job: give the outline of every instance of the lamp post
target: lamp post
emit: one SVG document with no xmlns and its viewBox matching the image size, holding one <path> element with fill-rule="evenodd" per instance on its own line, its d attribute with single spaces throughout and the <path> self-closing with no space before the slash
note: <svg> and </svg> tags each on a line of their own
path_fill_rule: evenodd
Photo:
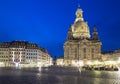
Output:
<svg viewBox="0 0 120 84">
<path fill-rule="evenodd" d="M 39 62 L 37 63 L 40 73 L 41 71 L 41 62 Z"/>
</svg>

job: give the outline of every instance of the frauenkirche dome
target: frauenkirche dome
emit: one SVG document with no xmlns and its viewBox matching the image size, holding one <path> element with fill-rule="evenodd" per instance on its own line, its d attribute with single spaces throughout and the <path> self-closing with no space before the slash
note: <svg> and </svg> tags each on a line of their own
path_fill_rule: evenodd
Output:
<svg viewBox="0 0 120 84">
<path fill-rule="evenodd" d="M 78 8 L 76 12 L 76 18 L 73 25 L 71 26 L 72 30 L 73 37 L 76 38 L 90 38 L 89 28 L 87 22 L 84 22 L 84 19 L 82 13 L 83 13 L 82 9 Z"/>
</svg>

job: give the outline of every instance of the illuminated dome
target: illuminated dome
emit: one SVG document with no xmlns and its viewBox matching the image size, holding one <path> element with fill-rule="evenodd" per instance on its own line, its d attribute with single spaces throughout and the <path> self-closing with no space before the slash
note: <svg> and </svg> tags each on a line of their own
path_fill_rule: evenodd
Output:
<svg viewBox="0 0 120 84">
<path fill-rule="evenodd" d="M 89 28 L 87 22 L 84 22 L 84 21 L 82 13 L 83 13 L 82 9 L 78 8 L 76 12 L 76 18 L 74 24 L 71 26 L 72 28 L 73 37 L 76 38 L 90 38 Z"/>
</svg>

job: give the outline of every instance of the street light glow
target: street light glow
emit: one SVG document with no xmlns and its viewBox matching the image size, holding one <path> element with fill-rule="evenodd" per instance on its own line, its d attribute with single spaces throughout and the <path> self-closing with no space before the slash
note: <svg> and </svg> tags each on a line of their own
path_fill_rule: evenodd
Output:
<svg viewBox="0 0 120 84">
<path fill-rule="evenodd" d="M 81 60 L 79 63 L 80 66 L 84 66 L 83 62 Z"/>
<path fill-rule="evenodd" d="M 89 61 L 86 63 L 89 65 L 91 65 L 91 62 Z"/>
</svg>

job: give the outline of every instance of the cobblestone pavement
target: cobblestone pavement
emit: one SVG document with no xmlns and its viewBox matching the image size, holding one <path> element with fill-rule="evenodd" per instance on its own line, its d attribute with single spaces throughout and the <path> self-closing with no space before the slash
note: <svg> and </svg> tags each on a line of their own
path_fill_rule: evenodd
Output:
<svg viewBox="0 0 120 84">
<path fill-rule="evenodd" d="M 50 67 L 46 68 L 26 68 L 22 69 L 6 68 L 0 68 L 0 84 L 120 84 L 120 73 L 119 71 L 113 72 L 115 71 L 81 71 L 81 74 L 78 69 L 79 68 L 71 67 Z"/>
</svg>

